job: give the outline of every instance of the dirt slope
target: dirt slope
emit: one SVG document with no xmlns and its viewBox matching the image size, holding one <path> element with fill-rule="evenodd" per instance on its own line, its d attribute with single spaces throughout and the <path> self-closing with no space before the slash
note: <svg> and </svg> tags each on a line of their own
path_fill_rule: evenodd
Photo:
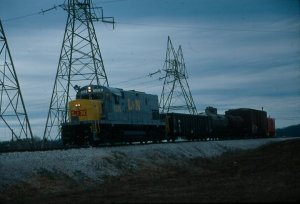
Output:
<svg viewBox="0 0 300 204">
<path fill-rule="evenodd" d="M 220 156 L 212 158 L 193 158 L 186 162 L 170 165 L 166 164 L 159 167 L 155 166 L 147 166 L 137 171 L 126 170 L 122 176 L 112 177 L 105 178 L 104 182 L 100 184 L 87 179 L 79 183 L 61 174 L 53 175 L 42 174 L 36 179 L 42 184 L 39 188 L 31 186 L 27 184 L 22 184 L 9 188 L 0 194 L 1 202 L 6 203 L 22 202 L 29 203 L 71 203 L 136 202 L 167 202 L 169 203 L 212 202 L 293 202 L 300 201 L 300 139 L 273 143 L 266 145 L 254 150 L 240 150 L 227 152 Z"/>
</svg>

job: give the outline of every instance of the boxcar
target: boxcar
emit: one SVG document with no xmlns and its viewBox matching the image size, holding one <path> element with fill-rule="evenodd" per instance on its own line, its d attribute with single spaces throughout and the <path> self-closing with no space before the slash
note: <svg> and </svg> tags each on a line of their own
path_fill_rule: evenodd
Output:
<svg viewBox="0 0 300 204">
<path fill-rule="evenodd" d="M 243 119 L 243 125 L 241 129 L 241 134 L 245 137 L 266 137 L 267 135 L 268 130 L 267 121 L 267 114 L 265 111 L 261 110 L 257 110 L 246 108 L 241 108 L 237 109 L 231 109 L 226 111 L 224 115 L 239 116 Z"/>
</svg>

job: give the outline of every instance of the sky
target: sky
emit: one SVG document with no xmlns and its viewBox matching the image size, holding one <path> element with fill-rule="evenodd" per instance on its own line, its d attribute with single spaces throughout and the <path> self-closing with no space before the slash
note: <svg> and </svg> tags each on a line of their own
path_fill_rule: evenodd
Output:
<svg viewBox="0 0 300 204">
<path fill-rule="evenodd" d="M 159 78 L 164 76 L 163 72 L 150 77 L 146 75 L 163 68 L 166 54 L 167 40 L 169 35 L 176 50 L 181 45 L 188 75 L 188 82 L 198 112 L 204 112 L 205 107 L 212 106 L 218 108 L 218 113 L 223 114 L 226 110 L 236 108 L 243 108 L 263 109 L 272 117 L 276 119 L 276 127 L 281 128 L 300 123 L 300 2 L 296 0 L 93 0 L 94 5 L 103 7 L 104 15 L 114 17 L 116 23 L 114 30 L 112 25 L 99 22 L 94 22 L 96 32 L 105 68 L 110 86 L 128 90 L 133 89 L 160 96 L 163 83 Z M 42 11 L 64 3 L 64 0 L 0 0 L 0 18 L 2 22 L 19 81 L 26 108 L 34 136 L 42 137 L 45 125 L 60 54 L 67 17 L 67 12 L 60 8 L 54 9 L 43 14 L 37 14 Z M 0 140 L 7 137 L 8 133 L 2 132 Z M 0 121 L 0 126 L 5 126 Z"/>
</svg>

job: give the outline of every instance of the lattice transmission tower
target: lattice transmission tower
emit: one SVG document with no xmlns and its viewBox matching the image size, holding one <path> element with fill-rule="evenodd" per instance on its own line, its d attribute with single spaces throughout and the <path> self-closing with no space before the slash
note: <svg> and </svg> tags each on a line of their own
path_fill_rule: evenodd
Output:
<svg viewBox="0 0 300 204">
<path fill-rule="evenodd" d="M 197 112 L 187 80 L 188 76 L 184 61 L 183 54 L 181 46 L 180 45 L 176 53 L 170 38 L 168 35 L 168 39 L 166 57 L 164 66 L 163 71 L 165 71 L 165 77 L 163 77 L 164 81 L 163 87 L 160 99 L 160 108 L 161 113 L 168 113 L 173 111 L 178 112 L 187 112 L 191 114 L 197 114 Z"/>
<path fill-rule="evenodd" d="M 33 137 L 30 124 L 28 118 L 20 88 L 18 79 L 8 45 L 4 30 L 0 19 L 0 130 L 1 128 L 0 136 L 0 140 L 5 140 L 5 135 L 3 135 L 3 131 L 8 129 L 10 134 L 9 138 L 12 140 L 21 140 L 26 139 L 27 142 L 33 144 Z"/>
<path fill-rule="evenodd" d="M 68 0 L 61 6 L 68 14 L 64 37 L 59 60 L 56 76 L 49 109 L 44 134 L 44 139 L 53 140 L 60 139 L 60 128 L 61 124 L 67 121 L 68 102 L 75 97 L 78 87 L 91 84 L 109 86 L 108 81 L 103 62 L 93 22 L 94 21 L 100 21 L 114 24 L 114 17 L 103 17 L 103 11 L 101 7 L 96 7 L 93 5 L 91 0 Z"/>
</svg>

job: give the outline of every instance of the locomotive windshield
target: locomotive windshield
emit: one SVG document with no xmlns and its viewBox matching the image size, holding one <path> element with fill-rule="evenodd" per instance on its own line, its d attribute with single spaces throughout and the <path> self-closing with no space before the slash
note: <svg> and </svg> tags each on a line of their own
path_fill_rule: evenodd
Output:
<svg viewBox="0 0 300 204">
<path fill-rule="evenodd" d="M 101 88 L 89 86 L 85 87 L 84 87 L 79 90 L 76 95 L 76 99 L 90 99 L 92 100 L 103 99 L 104 94 L 103 93 L 103 89 Z"/>
</svg>

